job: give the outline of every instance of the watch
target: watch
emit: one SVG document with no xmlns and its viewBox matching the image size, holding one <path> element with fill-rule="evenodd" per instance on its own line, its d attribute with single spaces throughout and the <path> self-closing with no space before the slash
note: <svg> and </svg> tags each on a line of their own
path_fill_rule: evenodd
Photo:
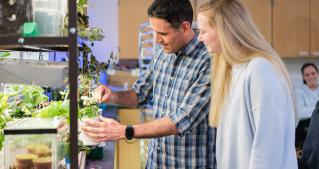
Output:
<svg viewBox="0 0 319 169">
<path fill-rule="evenodd" d="M 134 129 L 132 125 L 127 125 L 126 129 L 125 130 L 125 136 L 127 140 L 132 140 L 132 139 L 134 136 Z"/>
</svg>

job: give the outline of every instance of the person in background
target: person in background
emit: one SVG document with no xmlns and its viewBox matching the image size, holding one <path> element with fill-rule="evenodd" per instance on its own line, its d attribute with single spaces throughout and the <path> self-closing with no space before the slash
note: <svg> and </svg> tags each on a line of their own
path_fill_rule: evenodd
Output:
<svg viewBox="0 0 319 169">
<path fill-rule="evenodd" d="M 208 120 L 208 116 L 210 100 L 210 57 L 206 50 L 204 44 L 198 41 L 198 34 L 191 28 L 193 13 L 191 3 L 187 0 L 155 0 L 148 9 L 148 14 L 151 26 L 155 33 L 156 42 L 162 46 L 156 50 L 148 69 L 137 81 L 131 90 L 120 92 L 112 92 L 109 88 L 104 85 L 99 86 L 97 90 L 97 97 L 99 102 L 108 103 L 113 103 L 128 106 L 136 106 L 143 105 L 148 100 L 153 99 L 153 109 L 155 120 L 151 122 L 131 125 L 123 125 L 114 120 L 105 118 L 100 118 L 101 121 L 87 120 L 82 128 L 85 134 L 91 137 L 97 142 L 113 140 L 140 138 L 150 138 L 148 157 L 146 168 L 149 169 L 176 168 L 191 169 L 215 169 L 214 151 L 215 139 L 215 129 L 209 127 Z"/>
<path fill-rule="evenodd" d="M 306 63 L 302 66 L 301 71 L 302 77 L 304 85 L 301 86 L 296 89 L 297 110 L 298 114 L 298 122 L 302 120 L 308 119 L 310 118 L 318 100 L 319 100 L 319 96 L 318 77 L 318 70 L 317 66 L 313 63 Z"/>
<path fill-rule="evenodd" d="M 216 160 L 218 169 L 297 169 L 297 162 L 294 144 L 295 136 L 295 117 L 294 94 L 288 73 L 281 59 L 257 29 L 247 10 L 239 0 L 211 0 L 200 7 L 197 21 L 200 32 L 199 38 L 206 45 L 208 52 L 214 55 L 212 63 L 212 89 L 211 108 L 209 116 L 210 124 L 217 128 L 216 145 Z"/>
<path fill-rule="evenodd" d="M 314 110 L 317 102 L 319 98 L 318 75 L 318 71 L 317 66 L 313 63 L 306 63 L 302 66 L 301 71 L 302 77 L 304 85 L 300 86 L 296 88 L 297 111 L 297 119 L 296 136 L 295 145 L 297 153 L 298 163 L 299 169 L 308 169 L 308 168 L 301 159 L 302 153 L 305 151 L 303 151 L 305 139 L 306 139 L 312 113 Z"/>
</svg>

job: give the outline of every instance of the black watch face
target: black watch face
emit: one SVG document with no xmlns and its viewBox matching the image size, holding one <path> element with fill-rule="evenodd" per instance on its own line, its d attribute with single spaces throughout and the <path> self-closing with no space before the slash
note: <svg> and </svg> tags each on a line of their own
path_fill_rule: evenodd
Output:
<svg viewBox="0 0 319 169">
<path fill-rule="evenodd" d="M 134 134 L 134 128 L 130 125 L 128 125 L 125 130 L 125 137 L 129 140 L 131 140 L 133 138 Z"/>
</svg>

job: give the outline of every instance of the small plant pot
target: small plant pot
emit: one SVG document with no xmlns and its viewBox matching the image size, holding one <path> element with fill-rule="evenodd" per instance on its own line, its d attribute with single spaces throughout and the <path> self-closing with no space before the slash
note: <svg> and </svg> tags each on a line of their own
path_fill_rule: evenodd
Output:
<svg viewBox="0 0 319 169">
<path fill-rule="evenodd" d="M 27 149 L 29 153 L 37 155 L 40 158 L 50 156 L 51 156 L 51 151 L 48 146 L 41 144 L 32 144 L 28 146 Z"/>
<path fill-rule="evenodd" d="M 33 154 L 20 154 L 16 155 L 16 169 L 33 169 L 33 160 L 37 158 L 37 156 Z"/>
<path fill-rule="evenodd" d="M 52 162 L 51 157 L 46 157 L 48 158 L 40 158 L 33 160 L 33 163 L 34 169 L 52 169 Z"/>
</svg>

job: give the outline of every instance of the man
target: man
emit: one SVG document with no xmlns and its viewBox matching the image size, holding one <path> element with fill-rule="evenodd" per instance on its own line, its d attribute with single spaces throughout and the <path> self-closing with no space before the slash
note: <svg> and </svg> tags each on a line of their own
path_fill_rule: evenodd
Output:
<svg viewBox="0 0 319 169">
<path fill-rule="evenodd" d="M 214 169 L 215 161 L 214 152 L 215 136 L 215 132 L 208 124 L 208 117 L 210 98 L 210 57 L 203 44 L 198 41 L 198 34 L 194 32 L 191 26 L 193 14 L 192 8 L 189 0 L 155 0 L 148 9 L 149 20 L 156 36 L 156 42 L 162 46 L 155 53 L 147 71 L 143 74 L 129 91 L 115 93 L 105 86 L 99 86 L 98 91 L 98 96 L 99 102 L 114 103 L 129 106 L 135 106 L 142 105 L 148 100 L 153 99 L 153 109 L 156 120 L 151 122 L 133 125 L 123 125 L 114 120 L 105 118 L 101 118 L 101 123 L 90 119 L 84 122 L 88 125 L 82 128 L 86 133 L 96 141 L 116 140 L 138 138 L 151 138 L 149 145 L 148 159 L 146 169 L 174 168 L 193 169 L 208 168 Z"/>
</svg>

